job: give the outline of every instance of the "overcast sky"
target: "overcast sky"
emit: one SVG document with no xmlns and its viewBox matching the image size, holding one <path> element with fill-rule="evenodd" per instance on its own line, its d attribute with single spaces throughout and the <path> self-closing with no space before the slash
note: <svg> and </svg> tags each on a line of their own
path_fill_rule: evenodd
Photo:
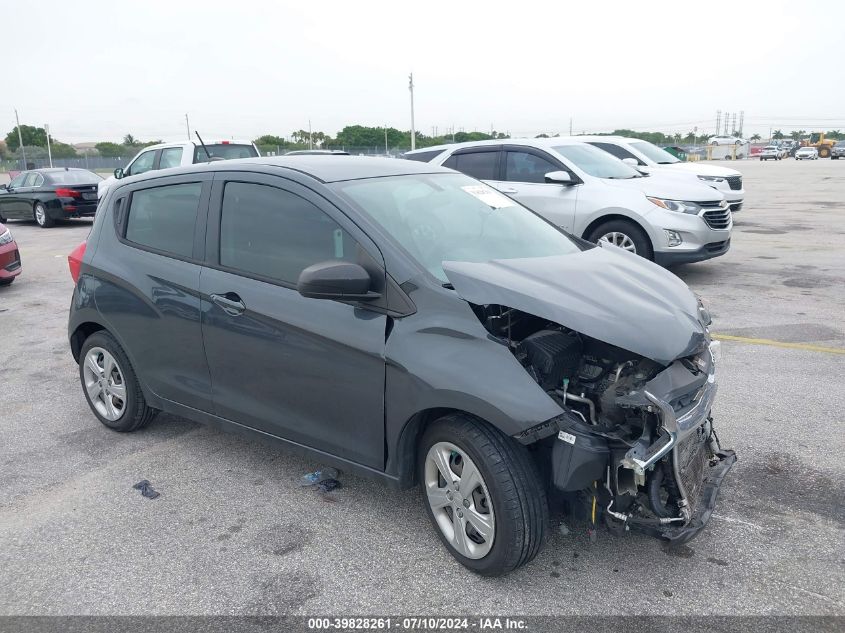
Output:
<svg viewBox="0 0 845 633">
<path fill-rule="evenodd" d="M 67 142 L 118 140 L 128 132 L 142 139 L 184 139 L 186 111 L 192 127 L 209 137 L 252 138 L 267 133 L 285 136 L 309 125 L 332 134 L 349 123 L 410 129 L 408 73 L 414 72 L 417 129 L 427 134 L 448 129 L 509 131 L 513 136 L 568 132 L 571 116 L 574 132 L 608 131 L 622 127 L 646 130 L 715 132 L 715 111 L 745 112 L 745 134 L 768 134 L 769 128 L 845 129 L 845 50 L 842 45 L 845 3 L 838 0 L 637 2 L 427 1 L 258 2 L 249 0 L 142 2 L 42 0 L 7 3 L 2 12 L 3 79 L 0 83 L 0 138 L 13 128 L 16 107 L 24 124 L 50 124 L 54 137 Z"/>
</svg>

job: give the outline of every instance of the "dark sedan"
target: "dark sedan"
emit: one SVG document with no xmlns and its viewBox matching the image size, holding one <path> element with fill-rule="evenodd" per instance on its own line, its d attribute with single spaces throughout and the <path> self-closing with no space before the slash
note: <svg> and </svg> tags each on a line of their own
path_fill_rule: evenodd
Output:
<svg viewBox="0 0 845 633">
<path fill-rule="evenodd" d="M 97 183 L 103 179 L 89 170 L 70 168 L 50 168 L 25 171 L 15 176 L 8 185 L 0 185 L 0 222 L 10 219 L 34 219 L 39 226 L 46 228 L 53 226 L 57 220 L 78 217 L 94 216 L 97 208 Z"/>
</svg>

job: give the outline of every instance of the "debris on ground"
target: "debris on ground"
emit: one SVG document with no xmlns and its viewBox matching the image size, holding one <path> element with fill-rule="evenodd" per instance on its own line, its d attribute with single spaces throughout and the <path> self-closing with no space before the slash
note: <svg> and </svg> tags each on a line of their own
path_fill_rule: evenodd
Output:
<svg viewBox="0 0 845 633">
<path fill-rule="evenodd" d="M 154 499 L 160 496 L 160 493 L 153 489 L 151 483 L 147 480 L 143 480 L 133 485 L 133 488 L 138 490 L 141 492 L 142 496 L 150 499 Z"/>
<path fill-rule="evenodd" d="M 566 536 L 570 534 L 570 530 L 568 528 L 565 524 L 565 523 L 561 522 L 559 526 L 559 531 L 561 535 Z"/>
<path fill-rule="evenodd" d="M 321 481 L 317 486 L 317 491 L 323 494 L 330 492 L 342 486 L 341 482 L 333 478 L 329 478 Z"/>
<path fill-rule="evenodd" d="M 325 480 L 335 480 L 339 475 L 339 471 L 334 468 L 329 467 L 306 474 L 299 480 L 299 486 L 306 487 L 313 486 L 319 484 Z"/>
</svg>

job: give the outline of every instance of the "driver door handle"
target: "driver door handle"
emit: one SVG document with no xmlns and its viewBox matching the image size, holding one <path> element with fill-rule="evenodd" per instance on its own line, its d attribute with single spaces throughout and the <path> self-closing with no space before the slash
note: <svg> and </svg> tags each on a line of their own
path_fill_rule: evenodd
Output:
<svg viewBox="0 0 845 633">
<path fill-rule="evenodd" d="M 220 295 L 218 294 L 211 294 L 210 298 L 213 303 L 220 307 L 223 311 L 232 316 L 237 316 L 241 314 L 245 311 L 246 307 L 244 303 L 236 293 L 231 292 Z"/>
<path fill-rule="evenodd" d="M 506 188 L 500 188 L 499 190 L 500 192 L 505 194 L 512 195 L 518 194 L 518 190 L 514 188 L 510 187 Z"/>
</svg>

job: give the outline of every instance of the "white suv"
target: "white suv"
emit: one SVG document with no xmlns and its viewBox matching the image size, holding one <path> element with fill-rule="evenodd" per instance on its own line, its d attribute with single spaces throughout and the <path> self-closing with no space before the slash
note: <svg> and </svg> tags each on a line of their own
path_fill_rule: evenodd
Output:
<svg viewBox="0 0 845 633">
<path fill-rule="evenodd" d="M 649 142 L 639 139 L 615 136 L 580 136 L 573 139 L 586 142 L 606 151 L 614 156 L 627 162 L 635 161 L 639 169 L 649 171 L 660 170 L 664 173 L 673 173 L 689 175 L 718 190 L 723 194 L 733 212 L 739 211 L 743 207 L 744 193 L 741 172 L 728 168 L 696 162 L 683 162 L 668 152 Z"/>
<path fill-rule="evenodd" d="M 201 144 L 191 141 L 158 144 L 143 148 L 129 163 L 125 168 L 116 168 L 113 175 L 98 183 L 98 199 L 102 199 L 110 186 L 123 177 L 141 174 L 149 171 L 218 160 L 256 157 L 260 155 L 256 147 L 250 140 L 218 140 L 205 143 L 205 148 Z"/>
<path fill-rule="evenodd" d="M 593 242 L 604 240 L 664 265 L 701 261 L 724 254 L 729 249 L 732 224 L 731 212 L 720 192 L 694 179 L 645 175 L 596 147 L 573 139 L 548 138 L 544 139 L 514 139 L 474 142 L 427 148 L 404 154 L 404 158 L 437 164 L 452 168 L 483 181 L 521 203 L 569 233 Z"/>
</svg>

